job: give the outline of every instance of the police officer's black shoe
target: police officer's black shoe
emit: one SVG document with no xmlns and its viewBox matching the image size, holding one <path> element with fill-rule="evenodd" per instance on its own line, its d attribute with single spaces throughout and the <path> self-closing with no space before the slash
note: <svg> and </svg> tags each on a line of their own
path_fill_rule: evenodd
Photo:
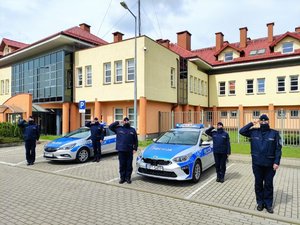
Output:
<svg viewBox="0 0 300 225">
<path fill-rule="evenodd" d="M 119 182 L 119 184 L 122 184 L 126 181 L 124 179 L 120 179 Z"/>
<path fill-rule="evenodd" d="M 131 179 L 126 179 L 126 181 L 129 185 L 130 184 L 132 183 Z"/>
<path fill-rule="evenodd" d="M 28 161 L 27 166 L 31 165 L 31 162 L 30 164 Z"/>
<path fill-rule="evenodd" d="M 224 182 L 224 178 L 220 178 L 220 181 L 218 182 L 223 183 Z"/>
<path fill-rule="evenodd" d="M 269 213 L 273 214 L 274 212 L 272 207 L 267 207 L 266 209 L 268 213 Z"/>
<path fill-rule="evenodd" d="M 264 206 L 262 205 L 257 205 L 257 209 L 258 211 L 262 211 L 264 208 Z"/>
<path fill-rule="evenodd" d="M 217 177 L 216 182 L 220 182 L 220 178 L 218 178 Z"/>
<path fill-rule="evenodd" d="M 93 162 L 96 162 L 97 160 L 97 158 L 95 158 L 94 157 Z"/>
<path fill-rule="evenodd" d="M 96 161 L 96 162 L 100 162 L 100 158 L 99 157 Z"/>
</svg>

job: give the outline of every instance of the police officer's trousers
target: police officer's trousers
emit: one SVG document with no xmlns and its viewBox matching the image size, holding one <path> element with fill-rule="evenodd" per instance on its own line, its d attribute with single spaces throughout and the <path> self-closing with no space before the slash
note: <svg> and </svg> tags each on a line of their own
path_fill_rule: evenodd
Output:
<svg viewBox="0 0 300 225">
<path fill-rule="evenodd" d="M 221 153 L 214 153 L 215 165 L 217 176 L 217 178 L 222 179 L 224 179 L 225 174 L 226 170 L 226 164 L 227 154 Z"/>
<path fill-rule="evenodd" d="M 36 154 L 35 150 L 36 146 L 36 140 L 28 140 L 26 141 L 25 142 L 26 158 L 27 162 L 30 164 L 35 162 L 35 158 Z"/>
<path fill-rule="evenodd" d="M 120 179 L 123 180 L 129 180 L 131 179 L 131 175 L 133 170 L 132 164 L 133 158 L 133 151 L 118 151 L 119 161 L 119 167 Z"/>
<path fill-rule="evenodd" d="M 273 203 L 273 178 L 276 172 L 273 168 L 273 166 L 264 166 L 253 164 L 252 165 L 253 171 L 255 178 L 255 188 L 256 200 L 258 205 L 265 205 L 267 208 L 272 207 Z"/>
<path fill-rule="evenodd" d="M 95 159 L 99 160 L 101 157 L 101 147 L 100 138 L 99 140 L 95 139 L 92 139 L 92 143 L 94 152 L 94 155 Z"/>
</svg>

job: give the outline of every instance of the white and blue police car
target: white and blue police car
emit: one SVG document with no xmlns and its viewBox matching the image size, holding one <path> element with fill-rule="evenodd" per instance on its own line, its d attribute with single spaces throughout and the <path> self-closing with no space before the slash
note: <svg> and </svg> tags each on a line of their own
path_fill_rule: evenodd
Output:
<svg viewBox="0 0 300 225">
<path fill-rule="evenodd" d="M 81 163 L 86 162 L 89 158 L 94 156 L 94 153 L 92 145 L 90 128 L 86 127 L 82 127 L 62 137 L 54 140 L 48 143 L 44 147 L 44 158 L 51 160 L 75 160 Z M 107 127 L 105 127 L 105 136 L 101 146 L 101 154 L 116 152 L 116 134 Z"/>
<path fill-rule="evenodd" d="M 150 177 L 173 180 L 191 180 L 194 182 L 199 182 L 202 172 L 215 164 L 213 153 L 213 143 L 211 137 L 204 133 L 205 129 L 203 124 L 177 124 L 175 129 L 171 129 L 154 141 L 154 143 L 146 147 L 137 158 L 136 164 L 137 168 L 137 174 Z"/>
</svg>

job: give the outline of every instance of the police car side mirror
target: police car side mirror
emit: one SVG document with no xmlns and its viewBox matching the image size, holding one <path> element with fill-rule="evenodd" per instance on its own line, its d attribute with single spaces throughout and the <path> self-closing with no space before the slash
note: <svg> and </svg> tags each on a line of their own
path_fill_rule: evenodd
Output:
<svg viewBox="0 0 300 225">
<path fill-rule="evenodd" d="M 203 141 L 201 145 L 202 146 L 210 146 L 211 143 L 208 141 Z"/>
</svg>

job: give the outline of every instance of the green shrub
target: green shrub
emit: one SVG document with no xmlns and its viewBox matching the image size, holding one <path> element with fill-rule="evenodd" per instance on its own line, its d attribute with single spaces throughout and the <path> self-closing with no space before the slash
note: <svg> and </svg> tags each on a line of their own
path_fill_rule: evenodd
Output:
<svg viewBox="0 0 300 225">
<path fill-rule="evenodd" d="M 22 138 L 22 132 L 20 128 L 18 127 L 16 123 L 15 123 L 4 122 L 0 123 L 0 136 L 3 137 L 15 137 Z"/>
</svg>

